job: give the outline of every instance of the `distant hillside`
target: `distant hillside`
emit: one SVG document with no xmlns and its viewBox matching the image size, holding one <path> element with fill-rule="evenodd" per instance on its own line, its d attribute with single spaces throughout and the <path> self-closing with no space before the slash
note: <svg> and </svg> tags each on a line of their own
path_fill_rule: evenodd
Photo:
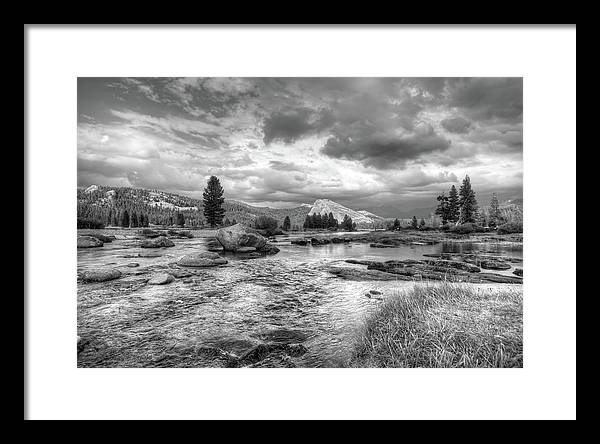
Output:
<svg viewBox="0 0 600 444">
<path fill-rule="evenodd" d="M 205 225 L 202 201 L 197 199 L 157 190 L 123 187 L 109 187 L 93 185 L 85 189 L 77 189 L 77 212 L 78 218 L 94 219 L 109 225 L 116 223 L 120 214 L 127 209 L 129 214 L 134 213 L 147 215 L 151 224 L 168 225 L 176 221 L 177 213 L 183 213 L 187 226 L 196 226 L 201 227 Z M 310 206 L 303 206 L 287 209 L 276 209 L 265 207 L 254 207 L 238 201 L 225 199 L 224 207 L 226 211 L 225 218 L 237 222 L 251 225 L 258 216 L 265 215 L 275 218 L 282 224 L 285 217 L 289 215 L 292 227 L 302 227 L 305 217 L 310 210 Z"/>
</svg>

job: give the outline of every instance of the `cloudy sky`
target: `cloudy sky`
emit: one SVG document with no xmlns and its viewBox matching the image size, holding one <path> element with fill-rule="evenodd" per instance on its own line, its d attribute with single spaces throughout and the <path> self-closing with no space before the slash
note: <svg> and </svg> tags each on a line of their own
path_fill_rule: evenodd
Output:
<svg viewBox="0 0 600 444">
<path fill-rule="evenodd" d="M 408 210 L 435 206 L 435 196 L 469 175 L 481 205 L 487 205 L 491 192 L 497 192 L 501 200 L 522 197 L 522 78 L 78 78 L 78 185 L 128 186 L 159 189 L 200 198 L 208 176 L 218 175 L 225 189 L 225 197 L 263 206 L 289 207 L 323 198 L 329 198 L 355 209 L 365 209 L 384 216 L 392 216 Z"/>
</svg>

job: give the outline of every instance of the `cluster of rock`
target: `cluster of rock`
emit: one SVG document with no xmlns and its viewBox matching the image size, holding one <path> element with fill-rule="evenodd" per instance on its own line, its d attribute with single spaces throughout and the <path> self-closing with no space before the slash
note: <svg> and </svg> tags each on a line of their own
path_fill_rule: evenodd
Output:
<svg viewBox="0 0 600 444">
<path fill-rule="evenodd" d="M 313 246 L 344 243 L 348 243 L 353 240 L 349 238 L 339 237 L 333 237 L 329 238 L 323 237 L 319 238 L 313 237 L 311 238 L 294 239 L 289 242 L 292 244 L 304 246 L 309 244 Z"/>
<path fill-rule="evenodd" d="M 145 228 L 137 232 L 147 238 L 155 238 L 161 236 L 179 238 L 194 238 L 193 233 L 189 230 L 178 230 L 174 229 L 162 230 L 158 230 Z"/>
<path fill-rule="evenodd" d="M 456 260 L 434 259 L 414 260 L 414 259 L 379 261 L 349 259 L 345 261 L 351 264 L 366 265 L 366 269 L 360 269 L 348 267 L 330 267 L 329 272 L 341 278 L 352 280 L 401 280 L 412 281 L 431 280 L 476 283 L 522 283 L 522 278 L 491 273 L 481 272 L 481 268 L 470 263 Z"/>
<path fill-rule="evenodd" d="M 157 237 L 143 240 L 140 244 L 141 248 L 152 248 L 173 247 L 175 244 L 171 240 L 164 236 L 159 236 Z"/>
</svg>

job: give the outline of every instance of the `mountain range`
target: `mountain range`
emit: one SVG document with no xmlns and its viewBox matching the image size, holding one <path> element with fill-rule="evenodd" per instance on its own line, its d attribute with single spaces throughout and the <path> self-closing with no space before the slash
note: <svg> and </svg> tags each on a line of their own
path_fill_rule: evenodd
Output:
<svg viewBox="0 0 600 444">
<path fill-rule="evenodd" d="M 158 190 L 126 187 L 111 187 L 92 185 L 86 188 L 77 188 L 78 218 L 98 220 L 110 224 L 116 214 L 125 210 L 149 216 L 151 223 L 168 224 L 175 220 L 178 212 L 183 214 L 188 226 L 203 226 L 204 220 L 202 200 Z M 296 207 L 279 209 L 275 208 L 254 206 L 236 200 L 224 199 L 225 217 L 231 223 L 236 222 L 252 225 L 255 219 L 262 215 L 272 217 L 282 224 L 285 217 L 289 216 L 292 229 L 301 229 L 307 215 L 332 213 L 340 223 L 346 214 L 361 228 L 373 227 L 382 228 L 393 218 L 384 218 L 366 210 L 354 210 L 329 199 L 318 199 L 312 204 L 303 203 Z M 512 199 L 501 203 L 501 210 L 507 219 L 522 218 L 523 199 Z M 397 213 L 397 218 L 408 220 L 414 217 L 428 219 L 435 210 L 435 206 L 412 209 Z"/>
<path fill-rule="evenodd" d="M 109 187 L 92 185 L 84 189 L 77 188 L 78 217 L 109 221 L 115 212 L 126 210 L 130 213 L 144 214 L 149 215 L 151 223 L 167 224 L 176 217 L 176 213 L 182 213 L 189 225 L 202 225 L 204 221 L 202 200 L 157 190 L 123 187 Z M 255 219 L 262 215 L 274 218 L 282 224 L 286 216 L 290 217 L 292 228 L 302 228 L 306 216 L 314 214 L 327 214 L 332 213 L 340 223 L 346 214 L 360 227 L 379 226 L 385 219 L 365 210 L 355 211 L 329 199 L 318 199 L 312 204 L 301 204 L 297 207 L 279 209 L 275 208 L 254 206 L 235 200 L 225 199 L 224 205 L 225 211 L 225 218 L 232 222 L 252 224 Z"/>
</svg>

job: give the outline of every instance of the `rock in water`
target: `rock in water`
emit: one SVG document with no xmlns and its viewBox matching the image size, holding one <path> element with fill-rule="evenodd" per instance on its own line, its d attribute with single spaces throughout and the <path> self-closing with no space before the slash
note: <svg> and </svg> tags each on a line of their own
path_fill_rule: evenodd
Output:
<svg viewBox="0 0 600 444">
<path fill-rule="evenodd" d="M 519 268 L 518 268 L 514 270 L 513 273 L 514 274 L 518 276 L 523 277 L 523 269 Z"/>
<path fill-rule="evenodd" d="M 97 238 L 96 237 L 88 236 L 79 236 L 77 239 L 77 248 L 86 248 L 101 247 L 103 246 L 103 242 Z"/>
<path fill-rule="evenodd" d="M 222 265 L 227 264 L 227 260 L 221 257 L 217 253 L 211 252 L 201 252 L 184 256 L 177 261 L 177 264 L 181 266 L 194 267 L 206 267 Z"/>
<path fill-rule="evenodd" d="M 161 233 L 157 231 L 152 229 L 145 228 L 143 229 L 138 231 L 138 233 L 145 236 L 145 237 L 152 238 L 160 237 Z"/>
<path fill-rule="evenodd" d="M 153 285 L 161 285 L 169 283 L 174 281 L 174 276 L 168 273 L 159 273 L 152 276 L 152 277 L 148 282 L 148 284 Z"/>
<path fill-rule="evenodd" d="M 122 274 L 118 269 L 110 268 L 109 269 L 105 269 L 89 270 L 84 272 L 81 279 L 85 282 L 102 282 L 120 278 Z"/>
<path fill-rule="evenodd" d="M 143 248 L 152 248 L 169 247 L 173 247 L 174 243 L 170 240 L 164 236 L 159 236 L 158 238 L 152 239 L 143 240 L 141 244 L 142 249 Z"/>
<path fill-rule="evenodd" d="M 260 251 L 266 244 L 266 239 L 259 234 L 248 231 L 248 228 L 241 224 L 237 224 L 232 226 L 222 228 L 217 231 L 216 238 L 226 251 L 231 251 L 235 252 L 242 247 L 253 247 Z"/>
<path fill-rule="evenodd" d="M 89 236 L 96 238 L 105 243 L 109 243 L 116 239 L 117 238 L 113 235 L 109 235 L 99 234 L 94 233 L 89 235 Z"/>
<path fill-rule="evenodd" d="M 269 244 L 267 244 L 261 251 L 266 254 L 271 255 L 278 253 L 280 250 L 279 248 L 273 245 Z"/>
</svg>

